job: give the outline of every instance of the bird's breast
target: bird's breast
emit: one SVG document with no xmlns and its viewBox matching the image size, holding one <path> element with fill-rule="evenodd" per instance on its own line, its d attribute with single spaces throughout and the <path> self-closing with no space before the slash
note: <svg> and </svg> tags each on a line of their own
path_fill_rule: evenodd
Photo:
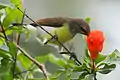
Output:
<svg viewBox="0 0 120 80">
<path fill-rule="evenodd" d="M 57 35 L 58 39 L 61 43 L 64 43 L 68 41 L 73 38 L 72 32 L 71 34 L 69 28 L 67 24 L 64 24 L 64 26 L 59 28 L 56 28 L 49 32 L 53 35 Z M 51 43 L 59 45 L 59 43 L 55 40 L 54 39 L 49 42 Z M 47 40 L 51 38 L 51 36 L 47 34 L 46 33 L 45 37 Z"/>
</svg>

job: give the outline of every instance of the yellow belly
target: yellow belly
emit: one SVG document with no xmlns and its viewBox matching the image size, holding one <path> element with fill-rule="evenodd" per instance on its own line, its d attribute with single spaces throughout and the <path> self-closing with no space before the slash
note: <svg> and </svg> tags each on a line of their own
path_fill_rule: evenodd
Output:
<svg viewBox="0 0 120 80">
<path fill-rule="evenodd" d="M 72 34 L 70 32 L 67 24 L 64 24 L 64 26 L 59 28 L 56 28 L 49 32 L 53 35 L 55 35 L 56 34 L 58 38 L 58 40 L 62 43 L 64 43 L 68 41 L 73 38 Z M 59 43 L 55 40 L 54 39 L 49 42 L 50 43 L 51 43 L 59 45 Z M 46 33 L 45 37 L 47 40 L 51 38 L 51 36 L 47 34 Z"/>
</svg>

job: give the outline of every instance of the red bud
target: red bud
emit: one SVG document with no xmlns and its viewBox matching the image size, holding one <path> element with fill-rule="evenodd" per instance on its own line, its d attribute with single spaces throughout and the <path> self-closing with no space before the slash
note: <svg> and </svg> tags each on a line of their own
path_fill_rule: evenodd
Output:
<svg viewBox="0 0 120 80">
<path fill-rule="evenodd" d="M 87 43 L 90 54 L 91 59 L 94 60 L 98 57 L 98 53 L 102 51 L 103 47 L 104 39 L 105 39 L 102 31 L 96 30 L 92 30 L 94 31 L 91 31 L 87 37 L 86 42 L 87 40 Z"/>
</svg>

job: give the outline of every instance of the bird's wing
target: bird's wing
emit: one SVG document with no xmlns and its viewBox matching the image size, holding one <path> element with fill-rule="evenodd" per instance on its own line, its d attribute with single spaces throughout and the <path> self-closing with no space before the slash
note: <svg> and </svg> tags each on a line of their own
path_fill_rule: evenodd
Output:
<svg viewBox="0 0 120 80">
<path fill-rule="evenodd" d="M 42 26 L 46 26 L 58 28 L 56 27 L 62 27 L 65 21 L 65 19 L 61 17 L 57 17 L 55 18 L 46 18 L 37 20 L 36 23 L 37 23 Z M 37 24 L 33 23 L 29 24 L 33 26 L 39 26 Z"/>
</svg>

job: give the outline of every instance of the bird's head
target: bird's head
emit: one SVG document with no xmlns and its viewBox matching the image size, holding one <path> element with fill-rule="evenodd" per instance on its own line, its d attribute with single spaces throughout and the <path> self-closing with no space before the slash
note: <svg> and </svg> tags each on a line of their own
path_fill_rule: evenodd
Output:
<svg viewBox="0 0 120 80">
<path fill-rule="evenodd" d="M 70 30 L 73 34 L 74 32 L 74 36 L 76 33 L 85 34 L 83 35 L 88 35 L 90 32 L 90 28 L 89 24 L 82 19 L 72 19 L 72 21 L 71 19 L 69 23 L 70 29 Z"/>
</svg>

